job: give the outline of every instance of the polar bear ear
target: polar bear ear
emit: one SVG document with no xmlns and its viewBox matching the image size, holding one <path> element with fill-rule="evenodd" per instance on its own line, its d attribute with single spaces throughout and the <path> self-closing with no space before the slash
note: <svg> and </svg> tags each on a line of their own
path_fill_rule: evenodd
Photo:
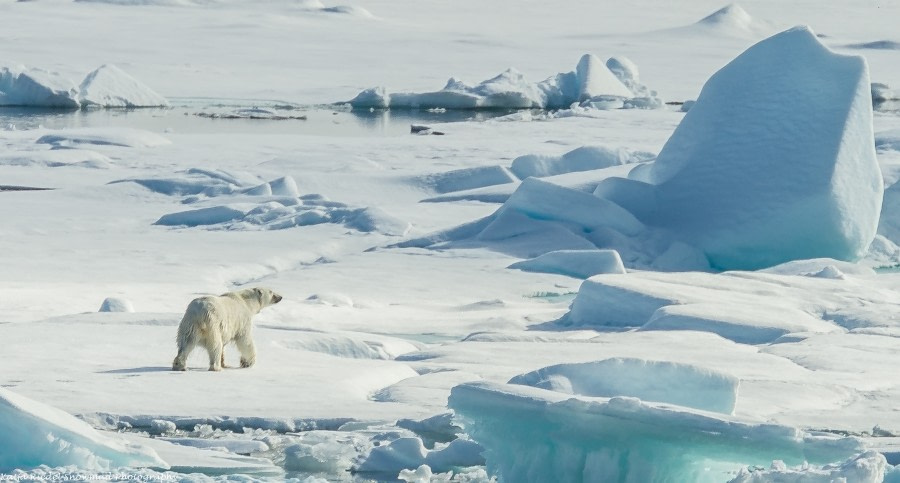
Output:
<svg viewBox="0 0 900 483">
<path fill-rule="evenodd" d="M 253 289 L 255 294 L 259 300 L 262 300 L 263 294 L 263 292 L 261 288 L 258 287 Z"/>
</svg>

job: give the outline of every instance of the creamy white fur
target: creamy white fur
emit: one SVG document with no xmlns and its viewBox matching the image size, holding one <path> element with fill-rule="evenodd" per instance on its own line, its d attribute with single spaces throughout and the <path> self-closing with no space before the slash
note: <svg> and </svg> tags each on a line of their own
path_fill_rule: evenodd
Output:
<svg viewBox="0 0 900 483">
<path fill-rule="evenodd" d="M 245 368 L 254 365 L 256 358 L 256 352 L 252 337 L 252 316 L 256 314 L 263 308 L 281 301 L 282 297 L 270 289 L 258 287 L 225 293 L 219 296 L 206 296 L 197 298 L 190 302 L 178 329 L 177 339 L 178 353 L 173 362 L 173 370 L 186 371 L 186 360 L 191 351 L 199 344 L 209 352 L 209 371 L 220 371 L 224 366 L 224 346 L 233 341 L 241 354 L 240 365 Z"/>
</svg>

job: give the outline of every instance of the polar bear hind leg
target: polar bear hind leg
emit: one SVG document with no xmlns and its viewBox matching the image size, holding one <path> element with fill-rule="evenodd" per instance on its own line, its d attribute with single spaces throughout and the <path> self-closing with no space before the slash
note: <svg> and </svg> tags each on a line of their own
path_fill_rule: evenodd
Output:
<svg viewBox="0 0 900 483">
<path fill-rule="evenodd" d="M 242 337 L 236 338 L 235 342 L 241 354 L 240 365 L 243 368 L 249 368 L 255 364 L 256 354 L 255 346 L 251 336 L 249 334 Z"/>
</svg>

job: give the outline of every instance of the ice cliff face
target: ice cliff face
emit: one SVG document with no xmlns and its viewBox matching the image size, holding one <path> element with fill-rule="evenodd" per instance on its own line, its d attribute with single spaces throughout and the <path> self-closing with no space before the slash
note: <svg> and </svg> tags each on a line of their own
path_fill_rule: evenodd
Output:
<svg viewBox="0 0 900 483">
<path fill-rule="evenodd" d="M 776 35 L 751 47 L 709 79 L 696 103 L 662 149 L 650 173 L 650 182 L 656 185 L 656 211 L 643 221 L 671 230 L 678 237 L 702 249 L 714 267 L 722 269 L 757 269 L 796 259 L 827 257 L 843 260 L 858 260 L 876 235 L 884 186 L 874 150 L 870 86 L 867 66 L 863 57 L 839 55 L 828 50 L 807 27 L 798 27 Z"/>
<path fill-rule="evenodd" d="M 103 436 L 86 423 L 60 410 L 29 399 L 0 387 L 0 435 L 0 473 L 17 469 L 31 469 L 45 464 L 52 467 L 73 465 L 83 469 L 104 471 L 123 466 L 149 466 L 168 469 L 168 464 L 161 460 L 154 450 Z"/>
</svg>

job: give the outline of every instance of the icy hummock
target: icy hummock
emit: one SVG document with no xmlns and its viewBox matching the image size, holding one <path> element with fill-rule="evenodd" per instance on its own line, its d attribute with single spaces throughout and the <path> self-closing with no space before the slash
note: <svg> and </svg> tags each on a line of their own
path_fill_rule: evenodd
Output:
<svg viewBox="0 0 900 483">
<path fill-rule="evenodd" d="M 827 257 L 843 260 L 861 259 L 875 235 L 883 191 L 881 173 L 874 152 L 870 87 L 866 63 L 862 57 L 840 55 L 827 50 L 808 27 L 797 27 L 773 36 L 751 47 L 709 79 L 695 104 L 662 149 L 648 176 L 655 186 L 656 209 L 643 221 L 670 230 L 678 237 L 702 249 L 714 267 L 725 269 L 757 269 L 796 259 Z"/>
<path fill-rule="evenodd" d="M 393 92 L 384 87 L 377 87 L 365 90 L 348 102 L 353 108 L 416 108 L 483 109 L 499 108 L 514 109 L 552 109 L 567 108 L 576 103 L 586 106 L 600 109 L 619 108 L 657 108 L 663 105 L 655 93 L 639 82 L 636 65 L 625 57 L 613 57 L 605 64 L 593 54 L 585 54 L 580 59 L 574 71 L 558 74 L 538 83 L 529 82 L 521 72 L 511 69 L 474 86 L 454 78 L 449 79 L 444 88 L 438 91 L 421 93 Z"/>
<path fill-rule="evenodd" d="M 64 108 L 77 108 L 81 105 L 77 98 L 78 91 L 74 84 L 60 74 L 37 68 L 26 68 L 22 66 L 0 68 L 0 106 L 26 106 Z"/>
<path fill-rule="evenodd" d="M 112 107 L 123 107 L 127 108 L 142 107 L 159 107 L 168 105 L 168 101 L 163 97 L 141 82 L 126 73 L 114 65 L 106 64 L 88 74 L 79 86 L 79 98 L 83 106 Z"/>
<path fill-rule="evenodd" d="M 105 64 L 87 75 L 79 86 L 60 73 L 22 66 L 12 67 L 0 67 L 0 106 L 39 107 L 75 109 L 82 107 L 129 108 L 144 107 L 161 107 L 168 106 L 168 101 L 150 88 L 112 64 Z"/>
<path fill-rule="evenodd" d="M 768 465 L 775 459 L 793 465 L 806 463 L 823 465 L 845 460 L 863 452 L 861 441 L 852 438 L 810 433 L 786 426 L 748 421 L 725 415 L 675 405 L 646 402 L 632 397 L 590 397 L 513 384 L 474 382 L 454 387 L 448 402 L 471 437 L 484 447 L 488 470 L 505 481 L 606 481 L 651 482 L 674 481 L 715 482 L 726 481 L 744 466 Z"/>
<path fill-rule="evenodd" d="M 126 312 L 131 313 L 135 312 L 134 306 L 130 300 L 117 297 L 108 297 L 103 300 L 99 312 Z"/>
<path fill-rule="evenodd" d="M 146 447 L 102 435 L 86 423 L 65 412 L 32 400 L 0 387 L 0 473 L 20 469 L 32 469 L 42 465 L 55 466 L 74 466 L 82 469 L 104 471 L 123 466 L 160 468 L 168 469 L 169 465 L 159 457 L 155 451 Z"/>
</svg>

